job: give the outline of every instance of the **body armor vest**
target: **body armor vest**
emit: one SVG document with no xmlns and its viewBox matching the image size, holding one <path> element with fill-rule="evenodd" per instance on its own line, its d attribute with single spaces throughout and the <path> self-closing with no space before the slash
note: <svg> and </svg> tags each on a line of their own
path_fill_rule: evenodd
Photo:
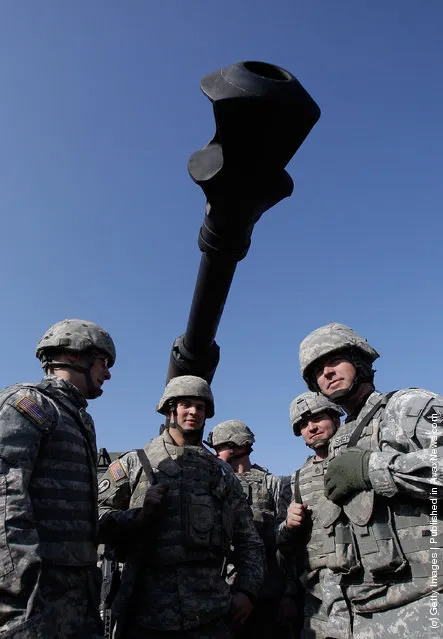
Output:
<svg viewBox="0 0 443 639">
<path fill-rule="evenodd" d="M 325 547 L 329 540 L 324 528 L 318 516 L 318 512 L 317 503 L 324 494 L 324 474 L 327 468 L 327 460 L 315 462 L 311 456 L 298 472 L 300 473 L 294 473 L 291 477 L 292 498 L 301 503 L 307 503 L 310 510 L 310 521 L 308 525 L 306 545 L 304 552 L 304 560 L 301 564 L 301 568 L 311 572 L 327 566 L 327 558 L 325 552 Z M 296 494 L 297 489 L 294 482 L 297 482 L 298 486 L 299 495 Z"/>
<path fill-rule="evenodd" d="M 285 586 L 285 576 L 277 560 L 275 537 L 275 515 L 277 508 L 272 491 L 268 488 L 266 479 L 269 474 L 264 468 L 254 464 L 249 471 L 242 474 L 236 474 L 237 479 L 239 480 L 252 512 L 255 526 L 264 544 L 266 553 L 266 562 L 264 582 L 260 591 L 260 598 L 264 599 L 282 596 Z M 231 565 L 231 577 L 229 581 L 232 585 L 236 569 Z"/>
<path fill-rule="evenodd" d="M 249 505 L 252 511 L 254 523 L 257 530 L 265 545 L 266 551 L 272 553 L 276 552 L 274 525 L 276 506 L 274 502 L 274 498 L 266 483 L 266 479 L 267 471 L 254 464 L 249 471 L 242 474 L 235 474 L 241 484 Z"/>
<path fill-rule="evenodd" d="M 85 410 L 77 405 L 68 391 L 44 381 L 40 384 L 18 385 L 12 388 L 15 392 L 29 388 L 39 391 L 48 398 L 53 410 L 53 424 L 51 429 L 42 435 L 38 455 L 29 484 L 29 494 L 32 502 L 35 525 L 39 538 L 40 556 L 50 564 L 72 566 L 95 565 L 97 560 L 98 525 L 96 504 L 97 500 L 96 457 L 95 433 L 92 420 Z"/>
<path fill-rule="evenodd" d="M 390 582 L 410 581 L 416 578 L 427 578 L 420 580 L 425 593 L 432 589 L 430 578 L 431 574 L 431 563 L 429 559 L 429 506 L 426 501 L 412 500 L 406 496 L 396 495 L 394 500 L 384 498 L 371 491 L 364 491 L 355 495 L 343 508 L 349 524 L 346 528 L 345 539 L 340 531 L 340 524 L 343 516 L 340 508 L 330 502 L 329 519 L 325 507 L 322 514 L 324 528 L 330 528 L 333 523 L 335 542 L 335 549 L 331 548 L 326 565 L 339 572 L 345 573 L 344 582 L 348 584 L 358 583 L 363 585 L 354 588 L 365 590 L 369 585 L 374 589 Z M 330 458 L 334 457 L 339 449 L 347 445 L 353 431 L 369 412 L 384 396 L 375 392 L 368 400 L 356 420 L 342 425 L 331 443 Z M 380 450 L 379 443 L 380 424 L 384 414 L 384 406 L 380 407 L 369 422 L 364 428 L 358 441 L 358 448 L 370 450 Z"/>
<path fill-rule="evenodd" d="M 153 534 L 155 538 L 150 559 L 157 566 L 193 561 L 216 561 L 222 564 L 223 558 L 228 555 L 233 531 L 233 512 L 227 498 L 227 488 L 223 468 L 217 460 L 200 446 L 177 447 L 166 442 L 162 437 L 157 437 L 144 449 L 154 472 L 150 479 L 145 472 L 141 472 L 138 484 L 131 497 L 130 508 L 142 507 L 145 491 L 154 477 L 155 483 L 168 485 L 168 492 L 165 502 L 166 511 L 163 516 L 161 511 L 155 522 Z"/>
</svg>

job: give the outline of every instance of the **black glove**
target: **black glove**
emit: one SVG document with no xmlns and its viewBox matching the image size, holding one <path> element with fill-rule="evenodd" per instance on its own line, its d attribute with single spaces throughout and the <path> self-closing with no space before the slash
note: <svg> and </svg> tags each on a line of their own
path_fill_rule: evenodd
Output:
<svg viewBox="0 0 443 639">
<path fill-rule="evenodd" d="M 369 459 L 371 452 L 357 447 L 350 448 L 330 461 L 325 476 L 325 496 L 336 504 L 341 504 L 353 493 L 362 491 L 371 488 L 371 484 L 369 478 Z"/>
<path fill-rule="evenodd" d="M 168 491 L 169 486 L 162 484 L 156 484 L 147 488 L 146 491 L 142 508 L 138 512 L 134 519 L 135 524 L 140 527 L 150 526 L 153 522 L 152 516 L 157 512 L 164 501 Z"/>
</svg>

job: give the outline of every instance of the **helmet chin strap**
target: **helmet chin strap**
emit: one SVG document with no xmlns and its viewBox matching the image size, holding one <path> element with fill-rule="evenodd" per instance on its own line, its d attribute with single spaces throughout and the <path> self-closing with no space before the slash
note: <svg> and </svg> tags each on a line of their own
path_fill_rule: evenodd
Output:
<svg viewBox="0 0 443 639">
<path fill-rule="evenodd" d="M 86 386 L 86 392 L 85 399 L 94 399 L 100 397 L 103 393 L 102 389 L 94 384 L 91 375 L 91 370 L 94 364 L 94 358 L 91 356 L 89 367 L 74 363 L 66 362 L 60 362 L 56 361 L 46 362 L 44 366 L 46 370 L 51 369 L 66 369 L 74 370 L 83 374 L 85 378 Z"/>
<path fill-rule="evenodd" d="M 327 438 L 329 439 L 318 439 L 311 443 L 312 444 L 307 444 L 308 447 L 315 451 L 315 450 L 322 449 L 326 449 L 328 446 L 329 442 L 331 438 Z"/>
<path fill-rule="evenodd" d="M 232 449 L 228 449 L 230 454 L 228 459 L 224 461 L 226 461 L 226 463 L 231 464 L 233 459 L 233 451 Z M 215 453 L 216 457 L 220 459 L 220 451 L 215 450 Z"/>
<path fill-rule="evenodd" d="M 253 449 L 252 445 L 248 444 L 246 450 L 242 452 L 235 453 L 235 449 L 237 446 L 231 442 L 226 443 L 229 447 L 228 449 L 230 453 L 227 463 L 231 464 L 233 460 L 237 460 L 250 455 Z M 216 451 L 215 456 L 220 457 L 219 451 Z"/>
<path fill-rule="evenodd" d="M 333 392 L 328 398 L 339 405 L 341 405 L 351 398 L 353 394 L 361 383 L 369 381 L 373 382 L 374 375 L 375 371 L 372 369 L 372 365 L 354 351 L 350 350 L 344 350 L 342 354 L 344 359 L 350 362 L 354 366 L 356 373 L 352 382 L 348 388 L 343 389 L 339 389 Z M 321 392 L 316 379 L 315 380 L 315 384 L 317 392 Z"/>
<path fill-rule="evenodd" d="M 360 381 L 358 381 L 358 374 L 356 374 L 351 384 L 348 388 L 342 389 L 337 390 L 327 397 L 328 399 L 340 405 L 342 402 L 347 400 L 353 393 Z"/>
<path fill-rule="evenodd" d="M 191 444 L 198 444 L 202 442 L 205 421 L 201 428 L 197 430 L 189 430 L 185 429 L 178 423 L 177 418 L 177 412 L 176 407 L 173 410 L 174 422 L 170 422 L 169 416 L 166 417 L 165 424 L 166 429 L 175 429 L 179 431 L 185 440 L 186 443 Z"/>
<path fill-rule="evenodd" d="M 231 458 L 232 459 L 240 459 L 251 454 L 253 449 L 251 445 L 249 444 L 245 446 L 246 450 L 240 453 L 235 453 L 233 450 L 233 454 Z"/>
</svg>

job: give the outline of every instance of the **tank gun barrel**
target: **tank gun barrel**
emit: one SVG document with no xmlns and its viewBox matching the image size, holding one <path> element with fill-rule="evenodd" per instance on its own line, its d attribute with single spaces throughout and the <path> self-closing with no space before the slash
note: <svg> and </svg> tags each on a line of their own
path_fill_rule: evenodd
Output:
<svg viewBox="0 0 443 639">
<path fill-rule="evenodd" d="M 191 178 L 202 188 L 207 200 L 205 217 L 199 233 L 198 243 L 202 256 L 185 334 L 175 340 L 172 348 L 167 380 L 180 375 L 191 374 L 201 376 L 211 383 L 219 360 L 219 347 L 214 340 L 237 265 L 248 253 L 254 226 L 264 212 L 292 193 L 293 181 L 284 169 L 320 117 L 319 107 L 294 76 L 282 68 L 263 62 L 239 62 L 205 76 L 201 82 L 201 90 L 212 101 L 216 126 L 215 135 L 209 143 L 190 157 L 188 168 Z"/>
</svg>

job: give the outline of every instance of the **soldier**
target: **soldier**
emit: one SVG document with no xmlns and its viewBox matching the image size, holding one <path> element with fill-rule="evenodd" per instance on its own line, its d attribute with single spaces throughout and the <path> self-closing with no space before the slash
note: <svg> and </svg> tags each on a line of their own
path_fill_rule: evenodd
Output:
<svg viewBox="0 0 443 639">
<path fill-rule="evenodd" d="M 423 637 L 431 629 L 430 610 L 443 605 L 441 597 L 442 584 L 433 566 L 442 564 L 438 526 L 437 499 L 441 498 L 443 482 L 442 457 L 436 453 L 443 440 L 443 397 L 426 390 L 413 388 L 382 394 L 374 390 L 372 363 L 379 357 L 376 350 L 350 328 L 341 324 L 333 323 L 321 327 L 307 336 L 300 345 L 300 362 L 302 375 L 311 391 L 319 392 L 341 406 L 349 415 L 330 445 L 330 459 L 325 477 L 325 499 L 319 506 L 323 514 L 323 525 L 332 543 L 324 548 L 328 565 L 342 575 L 342 586 L 353 611 L 353 634 L 356 639 L 401 636 L 409 639 Z"/>
<path fill-rule="evenodd" d="M 59 322 L 50 328 L 38 342 L 36 354 L 47 374 L 40 383 L 17 384 L 0 392 L 0 485 L 1 521 L 0 634 L 25 639 L 65 639 L 102 637 L 101 622 L 98 614 L 99 574 L 96 566 L 98 525 L 97 512 L 96 437 L 92 419 L 86 411 L 87 400 L 101 396 L 103 383 L 111 377 L 109 369 L 115 362 L 116 353 L 112 338 L 97 324 L 83 320 L 71 319 Z"/>
<path fill-rule="evenodd" d="M 299 470 L 292 474 L 288 490 L 283 491 L 278 519 L 277 545 L 285 555 L 294 557 L 294 564 L 297 575 L 304 589 L 304 622 L 301 635 L 304 639 L 333 637 L 339 639 L 345 639 L 351 636 L 351 627 L 349 611 L 340 588 L 340 576 L 333 573 L 327 567 L 323 546 L 327 544 L 328 538 L 321 521 L 322 513 L 318 511 L 317 503 L 324 494 L 324 474 L 327 468 L 328 445 L 340 424 L 340 417 L 344 414 L 341 408 L 317 393 L 307 392 L 295 398 L 290 406 L 290 419 L 295 437 L 302 437 L 306 444 L 314 453 Z"/>
<path fill-rule="evenodd" d="M 117 619 L 116 635 L 127 639 L 176 638 L 185 639 L 199 638 L 224 639 L 231 636 L 229 625 L 244 622 L 250 613 L 263 579 L 263 546 L 253 524 L 252 517 L 241 488 L 230 467 L 214 457 L 201 445 L 205 419 L 214 416 L 214 400 L 209 386 L 205 380 L 194 376 L 182 376 L 169 381 L 156 410 L 166 416 L 165 430 L 142 450 L 129 452 L 110 465 L 99 486 L 101 534 L 103 542 L 114 546 L 126 561 L 122 576 L 122 584 L 113 611 Z M 232 542 L 234 546 L 238 576 L 230 590 L 224 579 L 224 566 Z"/>
<path fill-rule="evenodd" d="M 293 579 L 288 579 L 277 560 L 277 550 L 275 540 L 275 524 L 280 496 L 280 478 L 268 472 L 265 468 L 251 463 L 250 456 L 255 439 L 254 434 L 246 424 L 237 420 L 230 420 L 218 424 L 208 436 L 206 443 L 216 451 L 217 457 L 230 464 L 240 482 L 252 510 L 255 526 L 263 541 L 266 553 L 266 566 L 264 582 L 257 603 L 252 614 L 237 634 L 240 639 L 270 639 L 278 634 L 281 639 L 290 635 L 289 627 L 296 613 L 294 598 L 295 594 Z M 235 575 L 235 567 L 230 565 L 230 572 Z"/>
</svg>

